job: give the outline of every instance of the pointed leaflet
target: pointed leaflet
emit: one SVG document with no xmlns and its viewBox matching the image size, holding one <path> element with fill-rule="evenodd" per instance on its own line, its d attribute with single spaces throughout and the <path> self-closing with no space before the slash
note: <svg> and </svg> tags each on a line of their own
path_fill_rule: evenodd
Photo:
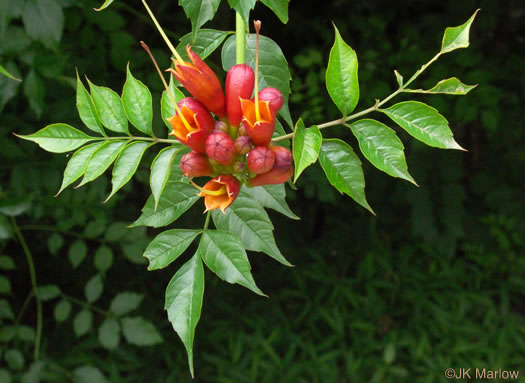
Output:
<svg viewBox="0 0 525 383">
<path fill-rule="evenodd" d="M 106 135 L 104 131 L 99 118 L 92 99 L 90 95 L 85 88 L 80 79 L 77 72 L 76 104 L 79 115 L 83 123 L 91 130 L 102 135 Z"/>
<path fill-rule="evenodd" d="M 261 0 L 263 4 L 264 4 L 271 9 L 285 25 L 288 21 L 288 8 L 289 0 Z"/>
<path fill-rule="evenodd" d="M 257 187 L 242 189 L 256 200 L 264 207 L 270 208 L 294 220 L 299 220 L 300 218 L 292 212 L 285 200 L 286 194 L 284 184 L 280 184 L 276 185 L 265 185 Z"/>
<path fill-rule="evenodd" d="M 0 64 L 0 73 L 13 80 L 20 81 L 22 80 L 15 77 L 10 73 L 2 66 Z"/>
<path fill-rule="evenodd" d="M 56 47 L 60 41 L 64 25 L 64 16 L 61 5 L 55 0 L 26 0 L 22 15 L 22 19 L 27 35 L 33 39 L 41 42 L 45 47 L 50 48 Z"/>
<path fill-rule="evenodd" d="M 128 141 L 114 141 L 112 142 L 107 142 L 102 145 L 94 152 L 89 161 L 83 178 L 80 184 L 76 188 L 94 180 L 104 173 L 107 168 L 112 164 Z"/>
<path fill-rule="evenodd" d="M 152 127 L 153 112 L 152 105 L 152 97 L 148 87 L 140 81 L 134 78 L 130 71 L 128 62 L 127 69 L 127 77 L 123 88 L 122 97 L 122 101 L 128 120 L 141 132 L 149 136 L 153 136 Z"/>
<path fill-rule="evenodd" d="M 386 109 L 379 109 L 415 138 L 432 147 L 465 150 L 455 142 L 452 132 L 448 125 L 448 121 L 435 109 L 423 103 L 414 101 L 406 101 L 394 105 Z"/>
<path fill-rule="evenodd" d="M 185 13 L 188 19 L 190 19 L 192 26 L 192 41 L 196 41 L 196 36 L 199 29 L 202 25 L 213 18 L 215 14 L 220 3 L 220 0 L 179 0 L 179 4 L 183 7 Z"/>
<path fill-rule="evenodd" d="M 403 144 L 394 131 L 385 125 L 377 121 L 369 119 L 363 119 L 348 126 L 359 141 L 360 148 L 365 157 L 377 168 L 394 177 L 401 178 L 416 184 L 412 176 L 408 173 Z"/>
<path fill-rule="evenodd" d="M 107 201 L 121 188 L 130 180 L 135 173 L 145 152 L 152 143 L 138 141 L 134 141 L 129 144 L 123 149 L 115 163 L 112 174 L 112 191 L 105 201 Z"/>
<path fill-rule="evenodd" d="M 446 79 L 439 81 L 435 86 L 430 89 L 426 90 L 420 89 L 403 89 L 404 92 L 414 93 L 437 94 L 460 95 L 465 95 L 478 85 L 469 85 L 463 84 L 460 80 L 455 77 L 452 78 Z"/>
<path fill-rule="evenodd" d="M 168 317 L 174 329 L 181 339 L 186 348 L 188 356 L 188 361 L 191 374 L 194 375 L 193 364 L 193 344 L 196 326 L 200 318 L 202 306 L 204 290 L 204 271 L 201 258 L 197 253 L 179 269 L 170 282 L 166 290 L 165 307 L 168 313 Z"/>
<path fill-rule="evenodd" d="M 278 89 L 282 92 L 285 102 L 282 109 L 279 113 L 291 127 L 292 122 L 288 108 L 288 99 L 291 92 L 290 83 L 291 77 L 287 62 L 280 48 L 274 41 L 269 38 L 264 36 L 260 36 L 259 79 L 259 90 L 268 87 L 274 87 Z M 222 49 L 221 56 L 224 70 L 228 71 L 232 66 L 236 64 L 236 57 L 235 53 L 236 47 L 236 43 L 235 36 L 231 36 L 225 42 Z M 246 36 L 246 64 L 253 68 L 255 67 L 256 36 L 253 33 Z"/>
<path fill-rule="evenodd" d="M 340 192 L 348 195 L 372 213 L 375 214 L 366 200 L 365 193 L 365 182 L 360 160 L 349 145 L 338 139 L 325 139 L 323 141 L 319 156 L 319 160 L 329 182 Z"/>
<path fill-rule="evenodd" d="M 356 52 L 349 46 L 345 43 L 339 33 L 338 29 L 334 25 L 335 33 L 335 41 L 330 53 L 328 65 L 326 73 L 326 86 L 329 94 L 335 104 L 345 117 L 355 109 L 359 99 L 358 68 L 358 64 Z"/>
<path fill-rule="evenodd" d="M 212 217 L 217 229 L 230 232 L 236 235 L 242 242 L 245 248 L 249 250 L 263 252 L 283 264 L 288 266 L 292 266 L 284 257 L 277 247 L 273 234 L 273 226 L 267 214 L 262 206 L 246 192 L 241 190 L 234 203 L 223 213 L 217 210 L 212 210 Z"/>
<path fill-rule="evenodd" d="M 180 38 L 180 42 L 177 46 L 176 49 L 183 59 L 188 59 L 186 48 L 187 45 L 191 45 L 192 51 L 200 56 L 204 60 L 213 52 L 214 52 L 231 32 L 211 29 L 201 29 L 198 34 L 195 41 L 192 43 L 192 34 L 189 33 Z"/>
<path fill-rule="evenodd" d="M 192 186 L 185 183 L 169 181 L 166 186 L 165 190 L 160 198 L 156 211 L 155 208 L 155 202 L 153 196 L 149 197 L 143 209 L 141 216 L 130 227 L 141 226 L 145 226 L 158 227 L 165 226 L 172 223 L 177 219 L 195 203 L 199 198 L 196 189 Z"/>
<path fill-rule="evenodd" d="M 150 181 L 151 190 L 155 201 L 154 210 L 156 210 L 163 191 L 169 179 L 174 160 L 177 156 L 177 154 L 181 149 L 181 147 L 171 146 L 161 150 L 154 159 L 151 166 Z"/>
<path fill-rule="evenodd" d="M 294 184 L 305 168 L 317 161 L 322 141 L 322 136 L 317 126 L 313 126 L 306 130 L 304 123 L 301 118 L 296 122 L 295 132 L 293 140 L 293 154 L 295 166 Z"/>
<path fill-rule="evenodd" d="M 91 137 L 67 124 L 58 123 L 49 125 L 33 134 L 29 135 L 15 135 L 20 138 L 35 142 L 46 151 L 57 153 L 62 153 L 74 150 L 86 143 L 98 139 L 97 137 Z"/>
<path fill-rule="evenodd" d="M 249 289 L 259 295 L 265 296 L 256 284 L 251 273 L 251 267 L 245 250 L 238 238 L 233 234 L 225 231 L 205 230 L 202 236 L 198 249 L 198 253 L 209 268 L 222 279 L 231 284 L 237 283 Z"/>
<path fill-rule="evenodd" d="M 162 119 L 169 130 L 174 129 L 168 121 L 168 119 L 172 117 L 175 113 L 175 106 L 172 101 L 166 90 L 162 92 L 161 105 L 161 113 Z M 170 76 L 169 88 L 172 94 L 177 102 L 186 96 L 178 89 L 174 86 L 173 76 Z"/>
<path fill-rule="evenodd" d="M 129 134 L 127 117 L 121 100 L 118 94 L 109 88 L 96 86 L 88 80 L 93 100 L 102 124 L 109 130 L 119 133 Z"/>
<path fill-rule="evenodd" d="M 479 11 L 479 8 L 469 19 L 467 22 L 457 27 L 447 27 L 444 34 L 441 49 L 441 53 L 445 53 L 461 48 L 465 48 L 469 46 L 469 33 L 471 25 L 474 19 Z"/>
<path fill-rule="evenodd" d="M 145 251 L 143 256 L 149 260 L 148 270 L 154 270 L 161 269 L 167 266 L 176 259 L 185 251 L 195 238 L 202 231 L 196 230 L 173 229 L 161 233 L 149 244 Z"/>
<path fill-rule="evenodd" d="M 253 10 L 256 2 L 256 0 L 227 0 L 230 7 L 234 9 L 235 11 L 241 15 L 244 21 L 246 27 L 250 26 L 249 25 L 249 16 L 250 10 Z"/>
<path fill-rule="evenodd" d="M 93 144 L 88 145 L 81 148 L 73 154 L 66 167 L 61 187 L 56 196 L 62 192 L 65 188 L 82 176 L 85 172 L 89 161 L 94 152 L 104 143 L 102 142 L 98 142 Z"/>
</svg>

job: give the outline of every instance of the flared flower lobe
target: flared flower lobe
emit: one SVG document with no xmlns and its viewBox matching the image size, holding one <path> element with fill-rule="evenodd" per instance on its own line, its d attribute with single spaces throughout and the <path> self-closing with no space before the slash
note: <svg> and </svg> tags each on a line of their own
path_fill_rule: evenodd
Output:
<svg viewBox="0 0 525 383">
<path fill-rule="evenodd" d="M 240 189 L 240 182 L 234 177 L 230 175 L 221 175 L 216 177 L 205 184 L 199 196 L 204 197 L 204 201 L 206 208 L 205 212 L 216 209 L 220 209 L 224 213 L 225 209 L 229 207 L 232 204 L 239 193 Z"/>
<path fill-rule="evenodd" d="M 241 99 L 241 105 L 243 117 L 242 122 L 248 135 L 252 139 L 254 146 L 267 146 L 271 139 L 275 129 L 275 115 L 271 112 L 268 101 L 259 101 L 259 116 L 257 116 L 255 105 L 255 102 L 247 99 Z"/>
</svg>

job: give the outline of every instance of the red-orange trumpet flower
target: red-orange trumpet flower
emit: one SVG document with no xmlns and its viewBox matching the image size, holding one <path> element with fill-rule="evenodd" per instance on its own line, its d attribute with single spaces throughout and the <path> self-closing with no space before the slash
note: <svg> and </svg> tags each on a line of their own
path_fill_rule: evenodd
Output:
<svg viewBox="0 0 525 383">
<path fill-rule="evenodd" d="M 242 121 L 248 135 L 256 146 L 265 146 L 269 144 L 275 129 L 275 117 L 270 108 L 270 103 L 267 101 L 261 101 L 257 100 L 252 102 L 251 100 L 241 99 L 241 105 L 243 117 Z"/>
<path fill-rule="evenodd" d="M 170 134 L 174 135 L 180 142 L 197 152 L 201 153 L 205 153 L 205 143 L 208 136 L 213 130 L 215 125 L 215 121 L 210 113 L 201 103 L 194 99 L 188 97 L 179 101 L 177 105 L 177 113 L 168 120 L 174 129 Z"/>
<path fill-rule="evenodd" d="M 220 118 L 226 116 L 226 107 L 224 93 L 219 81 L 216 75 L 209 67 L 197 54 L 192 51 L 188 44 L 186 47 L 187 54 L 191 61 L 190 63 L 178 58 L 174 60 L 175 69 L 168 69 L 174 76 L 184 87 L 192 95 L 209 109 L 213 113 Z"/>
<path fill-rule="evenodd" d="M 269 148 L 275 155 L 275 161 L 272 169 L 266 173 L 260 174 L 251 179 L 250 184 L 251 187 L 273 184 L 279 184 L 287 181 L 293 174 L 293 164 L 292 153 L 286 148 L 279 146 L 269 146 Z"/>
<path fill-rule="evenodd" d="M 225 209 L 229 207 L 233 203 L 239 192 L 241 186 L 239 181 L 234 177 L 230 175 L 221 175 L 216 177 L 205 184 L 203 188 L 199 188 L 201 191 L 198 196 L 203 196 L 206 208 L 205 212 L 216 209 L 220 209 L 224 213 Z"/>
</svg>

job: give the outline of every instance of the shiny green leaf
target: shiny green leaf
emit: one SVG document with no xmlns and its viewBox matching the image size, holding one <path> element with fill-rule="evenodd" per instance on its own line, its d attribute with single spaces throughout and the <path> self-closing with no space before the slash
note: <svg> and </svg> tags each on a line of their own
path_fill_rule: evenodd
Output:
<svg viewBox="0 0 525 383">
<path fill-rule="evenodd" d="M 104 173 L 107 168 L 112 164 L 124 148 L 128 141 L 107 141 L 94 152 L 89 160 L 84 176 L 80 184 L 75 188 L 85 185 L 85 184 L 94 180 Z"/>
<path fill-rule="evenodd" d="M 405 89 L 404 92 L 413 93 L 436 94 L 461 95 L 465 95 L 478 86 L 473 84 L 473 86 L 464 84 L 458 79 L 455 77 L 447 79 L 439 81 L 435 86 L 430 89 L 426 90 L 420 89 Z"/>
<path fill-rule="evenodd" d="M 289 0 L 261 0 L 261 2 L 271 9 L 285 25 L 288 21 L 288 10 Z"/>
<path fill-rule="evenodd" d="M 334 24 L 335 34 L 335 41 L 330 53 L 328 65 L 326 73 L 326 87 L 330 96 L 337 107 L 345 116 L 351 113 L 355 108 L 358 102 L 359 98 L 358 69 L 358 62 L 356 52 L 348 45 L 343 40 Z"/>
<path fill-rule="evenodd" d="M 296 124 L 295 129 L 295 134 L 293 140 L 293 154 L 295 166 L 294 184 L 305 168 L 317 161 L 322 142 L 322 136 L 317 126 L 313 126 L 306 130 L 303 120 L 299 119 Z"/>
<path fill-rule="evenodd" d="M 42 129 L 30 135 L 17 135 L 17 137 L 27 140 L 35 142 L 46 151 L 57 153 L 62 153 L 74 150 L 86 143 L 93 140 L 98 139 L 95 137 L 91 137 L 67 124 L 58 123 L 49 125 Z"/>
<path fill-rule="evenodd" d="M 258 187 L 248 188 L 244 188 L 243 190 L 250 195 L 264 207 L 272 209 L 292 219 L 297 220 L 301 219 L 297 215 L 292 212 L 286 201 L 286 193 L 284 184 L 279 184 L 277 185 L 266 185 Z"/>
<path fill-rule="evenodd" d="M 130 180 L 135 173 L 145 152 L 152 144 L 147 142 L 137 141 L 133 141 L 126 146 L 120 153 L 118 158 L 115 163 L 112 174 L 112 190 L 110 194 L 104 202 L 108 201 L 112 196 Z"/>
<path fill-rule="evenodd" d="M 406 101 L 394 105 L 389 108 L 380 110 L 415 138 L 432 147 L 465 150 L 455 142 L 452 132 L 448 125 L 448 121 L 435 109 L 423 103 L 414 101 Z"/>
<path fill-rule="evenodd" d="M 154 210 L 156 210 L 161 196 L 164 189 L 165 188 L 170 177 L 172 167 L 178 165 L 173 165 L 174 159 L 176 158 L 177 152 L 182 148 L 174 146 L 170 146 L 163 149 L 159 152 L 153 161 L 151 167 L 150 180 L 150 184 L 155 203 Z"/>
<path fill-rule="evenodd" d="M 127 77 L 123 88 L 122 97 L 122 101 L 128 120 L 141 132 L 149 136 L 153 136 L 152 127 L 153 111 L 151 94 L 147 86 L 140 81 L 133 77 L 130 71 L 128 63 L 127 70 Z"/>
<path fill-rule="evenodd" d="M 236 283 L 249 289 L 259 295 L 266 296 L 257 286 L 251 273 L 251 267 L 245 250 L 237 236 L 229 232 L 213 230 L 205 230 L 199 244 L 198 253 L 209 268 L 222 279 L 229 283 L 234 284 Z"/>
<path fill-rule="evenodd" d="M 220 3 L 220 0 L 179 0 L 179 4 L 183 7 L 185 13 L 188 19 L 190 19 L 192 26 L 192 41 L 196 40 L 197 33 L 200 27 L 208 21 L 212 19 L 217 11 L 217 9 Z"/>
<path fill-rule="evenodd" d="M 348 126 L 359 141 L 360 148 L 364 156 L 377 168 L 392 176 L 404 179 L 415 184 L 416 183 L 410 174 L 409 175 L 404 152 L 404 148 L 403 144 L 394 131 L 385 125 L 377 121 L 369 119 L 362 119 Z"/>
<path fill-rule="evenodd" d="M 229 5 L 233 9 L 243 17 L 244 23 L 248 28 L 249 25 L 249 17 L 250 11 L 254 9 L 256 1 L 257 0 L 227 0 Z"/>
<path fill-rule="evenodd" d="M 144 253 L 144 255 L 149 261 L 148 270 L 157 270 L 165 267 L 178 258 L 189 246 L 195 238 L 202 231 L 196 230 L 173 229 L 162 232 L 149 244 Z"/>
<path fill-rule="evenodd" d="M 278 249 L 273 234 L 273 226 L 264 208 L 249 194 L 242 190 L 232 205 L 223 212 L 216 210 L 212 210 L 212 218 L 218 230 L 230 232 L 236 235 L 242 242 L 246 249 L 265 253 L 279 262 L 287 266 L 291 266 Z"/>
<path fill-rule="evenodd" d="M 103 347 L 107 349 L 112 350 L 118 347 L 120 339 L 120 326 L 117 320 L 110 318 L 106 318 L 98 330 L 98 339 L 100 343 Z"/>
<path fill-rule="evenodd" d="M 457 27 L 447 27 L 444 34 L 441 49 L 441 53 L 445 53 L 461 48 L 465 48 L 469 46 L 469 33 L 471 25 L 479 10 L 478 8 L 468 21 L 461 25 Z"/>
<path fill-rule="evenodd" d="M 194 375 L 193 364 L 193 344 L 195 333 L 195 329 L 200 318 L 202 306 L 204 290 L 204 271 L 201 259 L 198 254 L 196 254 L 180 268 L 171 280 L 166 290 L 165 307 L 168 313 L 168 319 L 184 344 L 187 351 L 190 371 L 192 376 Z"/>
<path fill-rule="evenodd" d="M 361 162 L 350 146 L 344 142 L 338 139 L 324 139 L 322 145 L 319 156 L 319 160 L 329 182 L 340 192 L 348 195 L 372 213 L 375 214 L 366 200 L 365 191 L 365 182 Z"/>
<path fill-rule="evenodd" d="M 197 194 L 197 190 L 192 186 L 181 182 L 168 182 L 164 192 L 160 198 L 157 208 L 155 210 L 155 202 L 153 196 L 149 197 L 142 211 L 142 215 L 130 227 L 141 226 L 145 226 L 158 227 L 165 226 L 172 223 L 177 219 L 195 203 L 199 198 Z"/>
<path fill-rule="evenodd" d="M 129 135 L 128 125 L 128 121 L 124 107 L 118 94 L 112 90 L 106 87 L 100 87 L 95 85 L 88 80 L 91 92 L 92 99 L 93 99 L 98 115 L 104 127 L 112 131 Z"/>
<path fill-rule="evenodd" d="M 192 43 L 192 34 L 189 33 L 180 38 L 180 42 L 176 48 L 183 59 L 188 59 L 186 51 L 186 46 L 191 44 L 192 51 L 200 56 L 204 60 L 212 53 L 215 51 L 231 32 L 211 29 L 200 29 L 195 41 Z"/>
<path fill-rule="evenodd" d="M 104 142 L 98 142 L 93 144 L 87 145 L 81 148 L 75 152 L 69 161 L 64 172 L 63 180 L 60 189 L 57 193 L 56 196 L 61 193 L 64 189 L 83 175 L 87 169 L 88 163 L 91 158 L 93 154 Z"/>
<path fill-rule="evenodd" d="M 83 123 L 91 130 L 102 135 L 105 135 L 105 133 L 96 110 L 93 100 L 81 81 L 77 71 L 76 100 L 76 106 L 80 117 Z"/>
<path fill-rule="evenodd" d="M 126 317 L 122 319 L 122 331 L 128 343 L 140 346 L 151 346 L 162 342 L 163 340 L 160 334 L 152 323 L 140 317 Z"/>
</svg>

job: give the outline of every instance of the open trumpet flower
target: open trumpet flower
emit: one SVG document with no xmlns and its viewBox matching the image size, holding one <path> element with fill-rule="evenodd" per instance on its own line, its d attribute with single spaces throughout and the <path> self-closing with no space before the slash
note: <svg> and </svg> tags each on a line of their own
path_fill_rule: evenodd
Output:
<svg viewBox="0 0 525 383">
<path fill-rule="evenodd" d="M 226 107 L 225 98 L 222 87 L 215 73 L 211 69 L 197 54 L 192 51 L 189 45 L 186 48 L 187 54 L 191 61 L 191 63 L 184 61 L 180 58 L 174 59 L 175 69 L 168 69 L 174 76 L 184 87 L 188 92 L 203 104 L 206 108 L 217 116 L 222 117 L 226 116 Z"/>
<path fill-rule="evenodd" d="M 179 101 L 177 105 L 177 113 L 168 120 L 173 128 L 173 130 L 170 134 L 174 135 L 180 142 L 197 152 L 201 153 L 205 153 L 205 143 L 208 136 L 213 130 L 215 125 L 215 121 L 209 111 L 198 101 L 192 98 L 188 97 Z"/>
<path fill-rule="evenodd" d="M 269 144 L 275 129 L 275 117 L 270 108 L 270 103 L 269 101 L 241 99 L 241 105 L 243 117 L 242 122 L 245 129 L 248 135 L 252 140 L 254 145 L 259 146 L 265 146 Z"/>
<path fill-rule="evenodd" d="M 226 208 L 227 208 L 232 204 L 239 193 L 241 185 L 237 178 L 230 175 L 220 175 L 207 182 L 202 188 L 198 187 L 201 191 L 198 195 L 204 197 L 204 201 L 206 208 L 205 212 L 212 210 L 219 209 L 224 213 Z"/>
</svg>

